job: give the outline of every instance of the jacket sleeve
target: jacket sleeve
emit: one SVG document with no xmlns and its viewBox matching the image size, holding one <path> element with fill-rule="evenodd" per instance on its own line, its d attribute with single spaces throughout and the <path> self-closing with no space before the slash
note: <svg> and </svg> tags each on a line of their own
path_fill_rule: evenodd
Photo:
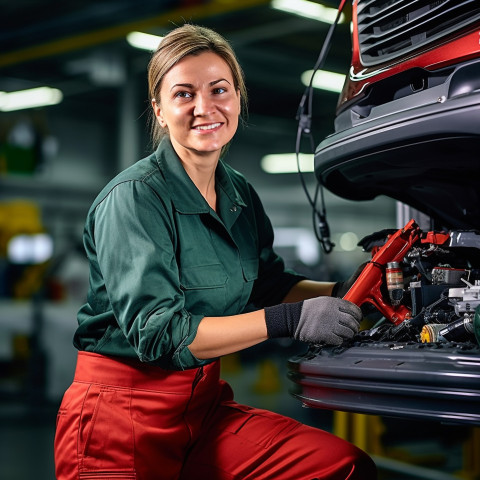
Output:
<svg viewBox="0 0 480 480">
<path fill-rule="evenodd" d="M 306 277 L 286 268 L 283 259 L 273 250 L 274 233 L 271 222 L 264 209 L 260 199 L 254 189 L 250 185 L 250 196 L 255 215 L 254 220 L 258 237 L 259 259 L 259 268 L 258 277 L 254 284 L 249 303 L 258 308 L 275 305 L 281 303 L 287 294 L 294 285 Z"/>
<path fill-rule="evenodd" d="M 141 361 L 170 366 L 176 369 L 192 368 L 209 362 L 193 357 L 187 347 L 193 340 L 203 316 L 193 315 L 185 309 L 184 293 L 180 287 L 179 272 L 175 254 L 176 236 L 171 208 L 148 185 L 140 181 L 127 181 L 114 187 L 96 208 L 93 234 L 99 269 L 103 278 L 111 307 L 121 330 Z"/>
</svg>

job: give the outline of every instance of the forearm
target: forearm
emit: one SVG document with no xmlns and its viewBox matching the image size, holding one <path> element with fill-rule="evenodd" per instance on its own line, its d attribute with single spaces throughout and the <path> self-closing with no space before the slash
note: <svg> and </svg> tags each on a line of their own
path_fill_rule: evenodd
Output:
<svg viewBox="0 0 480 480">
<path fill-rule="evenodd" d="M 256 311 L 232 316 L 218 317 L 204 317 L 199 325 L 195 339 L 188 347 L 191 353 L 198 359 L 205 359 L 214 358 L 242 350 L 262 342 L 268 339 L 264 309 Z M 330 296 L 334 283 L 330 282 L 319 282 L 308 280 L 302 280 L 295 285 L 284 298 L 283 303 L 292 303 L 320 296 Z"/>
<path fill-rule="evenodd" d="M 205 359 L 218 357 L 242 350 L 267 340 L 267 332 L 264 309 L 252 312 L 233 316 L 219 317 L 207 317 L 203 318 L 199 325 L 196 336 L 192 343 L 189 345 L 189 349 L 194 356 L 200 359 Z"/>
<path fill-rule="evenodd" d="M 189 346 L 190 352 L 200 360 L 214 358 L 245 349 L 271 338 L 288 337 L 312 343 L 325 343 L 338 346 L 346 339 L 351 339 L 357 331 L 363 315 L 359 307 L 350 302 L 330 296 L 334 283 L 318 282 L 302 280 L 289 291 L 282 304 L 249 313 L 224 317 L 204 317 L 198 327 L 196 337 Z"/>
<path fill-rule="evenodd" d="M 283 303 L 292 303 L 320 296 L 331 296 L 332 290 L 336 282 L 321 282 L 309 280 L 302 280 L 294 285 L 288 293 L 283 300 Z"/>
</svg>

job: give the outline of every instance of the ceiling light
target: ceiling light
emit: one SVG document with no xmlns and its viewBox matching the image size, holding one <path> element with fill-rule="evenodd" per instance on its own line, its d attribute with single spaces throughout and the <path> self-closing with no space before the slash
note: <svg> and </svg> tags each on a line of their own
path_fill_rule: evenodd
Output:
<svg viewBox="0 0 480 480">
<path fill-rule="evenodd" d="M 136 32 L 130 32 L 127 36 L 127 42 L 132 46 L 136 48 L 151 51 L 155 51 L 158 47 L 163 37 L 159 36 L 135 31 Z"/>
<path fill-rule="evenodd" d="M 345 232 L 340 236 L 339 245 L 342 250 L 347 251 L 354 251 L 358 246 L 358 242 L 359 240 L 356 234 L 352 232 Z"/>
<path fill-rule="evenodd" d="M 339 93 L 341 92 L 345 81 L 345 76 L 346 75 L 322 70 L 318 70 L 315 74 L 312 85 L 315 88 L 326 90 L 334 92 Z M 308 86 L 310 82 L 313 72 L 313 70 L 309 70 L 304 72 L 301 76 L 301 80 L 304 85 Z"/>
<path fill-rule="evenodd" d="M 23 234 L 12 237 L 7 244 L 7 257 L 10 262 L 16 264 L 40 264 L 50 259 L 53 254 L 53 241 L 51 236 L 43 233 L 37 234 Z"/>
<path fill-rule="evenodd" d="M 296 153 L 285 153 L 283 154 L 269 154 L 263 157 L 261 161 L 261 167 L 263 171 L 273 174 L 290 173 L 294 173 L 298 172 Z M 305 172 L 314 172 L 314 158 L 313 154 L 299 154 L 300 171 Z"/>
<path fill-rule="evenodd" d="M 0 110 L 5 112 L 38 107 L 54 105 L 59 103 L 63 100 L 63 95 L 61 91 L 57 89 L 48 87 L 40 87 L 26 90 L 10 92 L 0 92 Z"/>
<path fill-rule="evenodd" d="M 336 18 L 338 13 L 337 9 L 327 7 L 317 3 L 305 0 L 272 0 L 271 5 L 272 8 L 305 17 L 331 24 L 333 24 Z M 339 24 L 343 22 L 345 17 L 342 13 L 339 20 Z"/>
</svg>

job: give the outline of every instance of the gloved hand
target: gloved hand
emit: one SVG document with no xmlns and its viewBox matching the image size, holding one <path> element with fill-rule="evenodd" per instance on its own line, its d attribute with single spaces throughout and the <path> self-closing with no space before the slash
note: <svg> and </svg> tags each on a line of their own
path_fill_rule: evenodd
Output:
<svg viewBox="0 0 480 480">
<path fill-rule="evenodd" d="M 368 262 L 365 262 L 360 265 L 349 279 L 345 281 L 341 282 L 337 282 L 334 286 L 332 290 L 331 296 L 334 297 L 343 298 L 349 290 L 353 285 L 361 273 Z"/>
<path fill-rule="evenodd" d="M 311 343 L 326 343 L 332 345 L 341 345 L 344 341 L 352 338 L 358 331 L 360 322 L 362 318 L 362 312 L 357 305 L 342 299 L 326 296 L 322 296 L 295 303 L 282 304 L 265 308 L 267 331 L 269 338 L 288 337 Z"/>
</svg>

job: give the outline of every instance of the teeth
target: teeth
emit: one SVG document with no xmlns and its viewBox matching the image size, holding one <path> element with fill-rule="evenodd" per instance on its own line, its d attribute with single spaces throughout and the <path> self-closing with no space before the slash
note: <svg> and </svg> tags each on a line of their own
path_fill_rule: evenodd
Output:
<svg viewBox="0 0 480 480">
<path fill-rule="evenodd" d="M 196 129 L 201 130 L 208 130 L 216 128 L 220 126 L 222 124 L 218 123 L 215 123 L 210 125 L 204 126 L 199 126 L 195 127 Z"/>
</svg>

